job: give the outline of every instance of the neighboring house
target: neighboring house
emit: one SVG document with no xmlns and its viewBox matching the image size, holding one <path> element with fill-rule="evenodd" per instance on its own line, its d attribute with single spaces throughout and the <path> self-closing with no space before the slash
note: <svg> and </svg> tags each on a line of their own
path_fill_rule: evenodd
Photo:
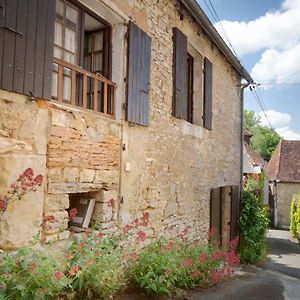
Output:
<svg viewBox="0 0 300 300">
<path fill-rule="evenodd" d="M 271 159 L 266 168 L 266 173 L 270 181 L 270 200 L 274 202 L 274 225 L 280 227 L 289 228 L 290 224 L 290 208 L 293 195 L 300 193 L 300 141 L 291 140 L 293 141 L 282 140 L 273 153 Z"/>
<path fill-rule="evenodd" d="M 150 0 L 84 0 L 80 1 L 52 0 L 1 0 L 0 63 L 0 194 L 5 193 L 8 187 L 25 168 L 31 167 L 45 176 L 44 184 L 37 192 L 26 195 L 25 199 L 11 204 L 0 218 L 0 248 L 13 249 L 22 245 L 38 234 L 43 242 L 67 239 L 69 235 L 68 210 L 73 207 L 83 211 L 88 205 L 91 222 L 85 222 L 87 227 L 99 220 L 99 230 L 114 231 L 148 211 L 151 225 L 146 233 L 155 237 L 160 231 L 175 235 L 188 226 L 192 238 L 205 239 L 209 226 L 216 226 L 219 233 L 223 232 L 223 242 L 236 235 L 241 171 L 242 123 L 241 78 L 253 81 L 226 45 L 195 0 L 154 1 Z M 43 226 L 43 220 L 53 215 L 57 221 L 51 226 Z M 115 205 L 107 205 L 111 199 L 115 199 Z"/>
</svg>

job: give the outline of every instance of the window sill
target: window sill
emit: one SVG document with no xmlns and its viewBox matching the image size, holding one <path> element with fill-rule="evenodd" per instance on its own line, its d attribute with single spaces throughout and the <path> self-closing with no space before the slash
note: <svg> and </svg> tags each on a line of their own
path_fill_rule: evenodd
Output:
<svg viewBox="0 0 300 300">
<path fill-rule="evenodd" d="M 175 124 L 183 135 L 190 136 L 200 139 L 204 137 L 206 131 L 207 131 L 204 127 L 194 124 L 191 123 L 185 120 L 177 118 L 173 116 L 172 115 L 172 119 L 173 119 Z"/>
</svg>

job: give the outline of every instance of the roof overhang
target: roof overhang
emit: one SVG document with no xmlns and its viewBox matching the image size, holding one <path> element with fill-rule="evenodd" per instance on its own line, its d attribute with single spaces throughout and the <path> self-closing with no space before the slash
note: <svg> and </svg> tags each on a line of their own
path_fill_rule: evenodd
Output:
<svg viewBox="0 0 300 300">
<path fill-rule="evenodd" d="M 222 38 L 217 31 L 204 12 L 196 1 L 197 0 L 180 0 L 191 14 L 201 26 L 206 33 L 212 41 L 216 44 L 219 49 L 230 62 L 235 69 L 243 79 L 245 79 L 248 83 L 252 83 L 254 81 L 250 75 L 230 49 Z"/>
</svg>

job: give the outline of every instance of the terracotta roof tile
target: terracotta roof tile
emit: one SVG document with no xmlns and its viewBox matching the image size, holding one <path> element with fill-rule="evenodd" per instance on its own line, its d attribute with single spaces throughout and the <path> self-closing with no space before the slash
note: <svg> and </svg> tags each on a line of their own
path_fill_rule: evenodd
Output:
<svg viewBox="0 0 300 300">
<path fill-rule="evenodd" d="M 253 165 L 258 166 L 260 166 L 263 171 L 266 168 L 267 162 L 252 148 L 251 147 L 248 143 L 244 141 L 244 150 L 251 160 Z"/>
<path fill-rule="evenodd" d="M 300 141 L 292 141 L 282 140 L 279 144 L 275 150 L 269 163 L 266 169 L 266 173 L 271 181 L 278 180 L 286 182 L 300 182 Z"/>
</svg>

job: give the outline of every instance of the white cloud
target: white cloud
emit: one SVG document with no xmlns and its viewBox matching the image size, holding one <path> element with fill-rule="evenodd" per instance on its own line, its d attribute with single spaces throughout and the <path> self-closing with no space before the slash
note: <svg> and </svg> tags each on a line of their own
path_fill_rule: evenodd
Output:
<svg viewBox="0 0 300 300">
<path fill-rule="evenodd" d="M 291 115 L 287 114 L 289 113 L 284 113 L 273 110 L 267 110 L 265 112 L 273 128 L 282 127 L 284 127 L 289 125 L 292 119 Z M 264 126 L 269 127 L 269 124 L 264 113 L 262 111 L 256 114 L 260 117 L 261 125 Z"/>
<path fill-rule="evenodd" d="M 284 139 L 289 140 L 300 140 L 300 133 L 295 132 L 288 127 L 283 127 L 281 128 L 277 128 L 275 129 L 277 133 L 283 137 Z"/>
<path fill-rule="evenodd" d="M 259 62 L 255 64 L 253 68 L 251 73 L 252 77 L 259 82 L 265 83 L 286 84 L 295 83 L 300 82 L 300 61 L 299 57 L 300 49 L 300 43 L 296 45 L 296 46 L 286 50 L 280 51 L 273 49 L 269 49 L 263 53 Z"/>
<path fill-rule="evenodd" d="M 240 56 L 249 53 L 254 53 L 260 50 L 268 48 L 285 49 L 295 46 L 300 40 L 300 0 L 285 0 L 280 10 L 268 12 L 263 16 L 259 17 L 259 18 L 248 22 L 228 21 L 221 21 L 222 25 L 235 49 Z M 215 25 L 220 34 L 223 34 L 218 23 Z"/>
</svg>

